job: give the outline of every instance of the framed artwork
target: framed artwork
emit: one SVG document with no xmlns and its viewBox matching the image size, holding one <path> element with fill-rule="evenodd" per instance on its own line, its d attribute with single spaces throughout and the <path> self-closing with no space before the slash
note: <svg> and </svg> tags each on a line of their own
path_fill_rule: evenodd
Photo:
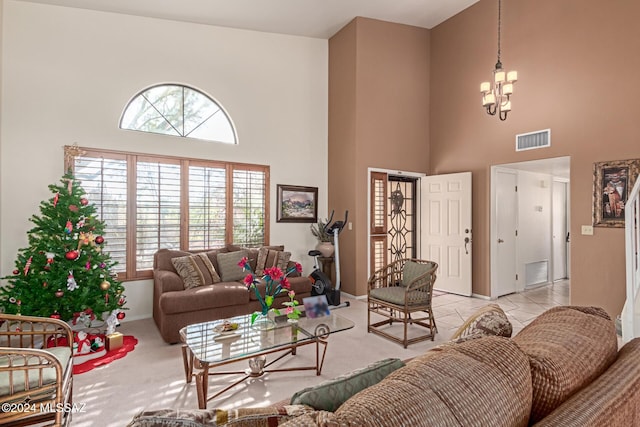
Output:
<svg viewBox="0 0 640 427">
<path fill-rule="evenodd" d="M 309 187 L 277 184 L 277 222 L 286 222 L 313 223 L 317 221 L 317 205 L 318 187 Z"/>
<path fill-rule="evenodd" d="M 640 170 L 640 159 L 599 162 L 594 163 L 593 182 L 593 225 L 603 227 L 624 227 L 625 217 L 624 206 L 628 198 L 628 195 L 636 181 Z"/>
</svg>

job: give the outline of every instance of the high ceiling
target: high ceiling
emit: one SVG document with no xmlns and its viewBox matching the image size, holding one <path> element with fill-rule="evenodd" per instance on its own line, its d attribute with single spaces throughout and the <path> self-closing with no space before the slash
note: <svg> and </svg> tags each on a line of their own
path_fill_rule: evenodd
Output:
<svg viewBox="0 0 640 427">
<path fill-rule="evenodd" d="M 244 29 L 328 39 L 355 17 L 359 16 L 427 28 L 431 28 L 453 16 L 480 0 L 17 0 L 22 1 L 87 9 L 212 25 Z"/>
</svg>

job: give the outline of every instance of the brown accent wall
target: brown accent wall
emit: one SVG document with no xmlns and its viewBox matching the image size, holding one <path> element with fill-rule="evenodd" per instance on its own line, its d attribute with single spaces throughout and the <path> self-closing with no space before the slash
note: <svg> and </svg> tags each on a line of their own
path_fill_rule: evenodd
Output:
<svg viewBox="0 0 640 427">
<path fill-rule="evenodd" d="M 368 257 L 367 225 L 368 167 L 428 173 L 429 159 L 429 30 L 421 28 L 357 17 L 329 40 L 329 209 L 335 209 L 337 216 L 343 215 L 345 209 L 349 209 L 349 221 L 353 223 L 353 230 L 344 229 L 340 239 L 342 290 L 356 296 L 366 294 Z"/>
<path fill-rule="evenodd" d="M 436 174 L 461 171 L 473 171 L 473 292 L 482 295 L 490 294 L 489 226 L 490 166 L 499 164 L 562 156 L 571 156 L 571 304 L 603 306 L 612 316 L 620 313 L 625 299 L 624 229 L 595 228 L 593 237 L 580 235 L 581 225 L 592 223 L 592 162 L 640 158 L 640 85 L 637 80 L 640 67 L 640 27 L 637 22 L 640 12 L 640 2 L 633 0 L 598 1 L 594 0 L 503 0 L 502 62 L 507 70 L 516 69 L 519 74 L 512 103 L 513 109 L 505 123 L 487 115 L 481 106 L 480 83 L 491 78 L 496 59 L 497 1 L 483 0 L 431 30 L 431 141 L 430 172 Z M 552 144 L 550 148 L 516 153 L 514 147 L 515 134 L 551 128 Z"/>
</svg>

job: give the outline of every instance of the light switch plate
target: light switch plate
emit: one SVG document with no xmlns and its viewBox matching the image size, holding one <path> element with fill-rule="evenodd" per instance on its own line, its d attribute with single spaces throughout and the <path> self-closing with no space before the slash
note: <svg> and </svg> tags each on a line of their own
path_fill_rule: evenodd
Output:
<svg viewBox="0 0 640 427">
<path fill-rule="evenodd" d="M 581 230 L 581 234 L 584 235 L 593 235 L 593 226 L 589 225 L 582 225 Z"/>
</svg>

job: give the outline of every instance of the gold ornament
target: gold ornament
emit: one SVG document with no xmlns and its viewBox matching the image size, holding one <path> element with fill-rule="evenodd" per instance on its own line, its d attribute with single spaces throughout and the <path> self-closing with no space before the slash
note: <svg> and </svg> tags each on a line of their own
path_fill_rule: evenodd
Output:
<svg viewBox="0 0 640 427">
<path fill-rule="evenodd" d="M 100 284 L 100 288 L 105 291 L 109 289 L 111 285 L 107 280 L 105 280 Z"/>
</svg>

